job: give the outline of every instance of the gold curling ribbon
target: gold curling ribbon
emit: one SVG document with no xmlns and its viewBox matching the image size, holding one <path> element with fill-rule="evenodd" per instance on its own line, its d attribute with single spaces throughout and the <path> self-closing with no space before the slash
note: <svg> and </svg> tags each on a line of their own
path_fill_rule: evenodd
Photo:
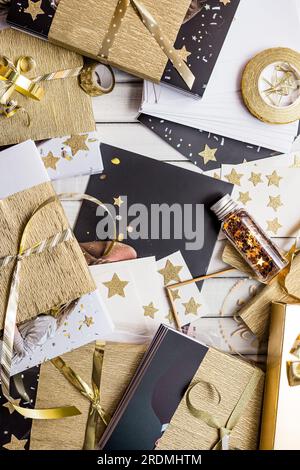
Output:
<svg viewBox="0 0 300 470">
<path fill-rule="evenodd" d="M 168 58 L 172 63 L 175 68 L 190 89 L 192 89 L 195 79 L 195 77 L 187 65 L 182 59 L 156 20 L 146 8 L 140 0 L 119 0 L 117 5 L 108 30 L 105 36 L 98 54 L 99 58 L 107 60 L 109 59 L 109 53 L 119 29 L 126 14 L 127 9 L 131 6 L 144 25 Z"/>
<path fill-rule="evenodd" d="M 34 419 L 60 419 L 80 414 L 80 412 L 75 406 L 59 407 L 48 409 L 30 409 L 15 405 L 13 399 L 10 395 L 10 381 L 14 338 L 18 305 L 20 274 L 22 259 L 45 250 L 52 249 L 59 244 L 74 238 L 70 228 L 40 242 L 29 248 L 25 248 L 27 236 L 34 221 L 36 215 L 44 208 L 57 201 L 58 198 L 68 200 L 87 200 L 96 204 L 104 208 L 112 219 L 112 215 L 103 203 L 99 200 L 86 194 L 68 193 L 57 196 L 53 196 L 42 203 L 31 215 L 24 228 L 20 241 L 17 255 L 8 255 L 0 260 L 0 268 L 5 266 L 11 262 L 15 262 L 15 267 L 12 276 L 9 295 L 6 309 L 4 327 L 2 351 L 0 363 L 1 367 L 0 374 L 2 390 L 3 394 L 12 405 L 15 410 L 24 417 Z M 105 255 L 108 255 L 115 243 L 116 237 L 116 226 L 114 222 L 114 238 L 105 251 Z"/>
<path fill-rule="evenodd" d="M 211 450 L 229 450 L 229 442 L 231 433 L 234 429 L 243 413 L 257 386 L 260 379 L 260 374 L 254 372 L 250 380 L 241 395 L 225 424 L 220 423 L 219 420 L 210 413 L 204 410 L 199 409 L 192 404 L 191 393 L 198 385 L 203 384 L 205 385 L 217 394 L 218 400 L 218 405 L 222 402 L 221 395 L 217 388 L 212 384 L 203 380 L 198 380 L 190 385 L 186 393 L 186 402 L 189 412 L 195 417 L 201 420 L 209 426 L 216 429 L 219 434 L 219 438 L 216 444 L 212 448 Z"/>
</svg>

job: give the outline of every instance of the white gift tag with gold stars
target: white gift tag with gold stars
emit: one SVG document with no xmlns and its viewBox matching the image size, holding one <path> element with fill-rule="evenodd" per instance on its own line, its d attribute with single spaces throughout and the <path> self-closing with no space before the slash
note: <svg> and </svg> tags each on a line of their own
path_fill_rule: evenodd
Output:
<svg viewBox="0 0 300 470">
<path fill-rule="evenodd" d="M 50 139 L 39 144 L 37 144 L 40 155 L 51 179 L 53 180 L 70 177 L 85 175 L 102 172 L 103 168 L 102 160 L 100 150 L 100 139 L 97 132 L 92 132 L 88 133 Z"/>
</svg>

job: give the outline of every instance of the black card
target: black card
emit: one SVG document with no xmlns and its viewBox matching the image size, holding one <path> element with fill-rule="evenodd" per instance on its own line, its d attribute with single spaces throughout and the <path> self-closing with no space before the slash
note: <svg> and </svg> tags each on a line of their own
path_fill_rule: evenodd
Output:
<svg viewBox="0 0 300 470">
<path fill-rule="evenodd" d="M 205 356 L 208 348 L 194 340 L 165 326 L 161 326 L 149 349 L 153 349 L 159 337 L 164 336 L 147 366 L 142 372 L 138 371 L 141 378 L 127 405 L 122 408 L 119 419 L 113 419 L 100 442 L 100 448 L 108 451 L 119 450 L 150 450 L 154 449 L 157 441 L 161 436 L 169 423 L 179 404 L 186 390 Z M 131 383 L 126 392 L 130 394 L 131 388 Z"/>
<path fill-rule="evenodd" d="M 101 149 L 105 174 L 91 176 L 87 188 L 87 193 L 101 200 L 106 204 L 114 204 L 111 209 L 116 211 L 117 222 L 118 228 L 118 233 L 124 235 L 124 242 L 134 247 L 137 252 L 138 257 L 143 257 L 155 255 L 158 260 L 180 250 L 191 272 L 194 277 L 206 273 L 219 231 L 219 225 L 214 214 L 210 210 L 210 206 L 226 193 L 232 194 L 233 185 L 206 176 L 146 157 L 104 144 L 102 144 Z M 75 235 L 79 242 L 90 242 L 99 239 L 99 221 L 104 219 L 96 215 L 95 205 L 85 201 L 82 206 L 75 228 Z"/>
<path fill-rule="evenodd" d="M 47 39 L 49 32 L 55 13 L 55 0 L 12 0 L 10 9 L 7 18 L 7 22 L 13 26 L 24 31 L 41 37 Z"/>
</svg>

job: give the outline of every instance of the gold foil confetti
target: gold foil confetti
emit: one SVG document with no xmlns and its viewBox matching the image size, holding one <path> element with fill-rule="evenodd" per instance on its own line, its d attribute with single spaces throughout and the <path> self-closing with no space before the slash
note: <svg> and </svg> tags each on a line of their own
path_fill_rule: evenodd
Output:
<svg viewBox="0 0 300 470">
<path fill-rule="evenodd" d="M 119 233 L 118 237 L 117 237 L 119 242 L 122 242 L 124 239 L 125 238 L 123 233 Z"/>
<path fill-rule="evenodd" d="M 121 163 L 120 159 L 115 157 L 115 159 L 114 157 L 111 161 L 111 163 L 115 165 L 119 165 Z"/>
<path fill-rule="evenodd" d="M 107 177 L 107 175 L 105 174 L 101 174 L 100 176 L 100 180 L 105 180 Z"/>
<path fill-rule="evenodd" d="M 121 206 L 124 202 L 121 197 L 121 196 L 116 197 L 118 198 L 113 198 L 114 200 L 114 205 L 119 206 L 117 207 L 121 207 Z"/>
</svg>

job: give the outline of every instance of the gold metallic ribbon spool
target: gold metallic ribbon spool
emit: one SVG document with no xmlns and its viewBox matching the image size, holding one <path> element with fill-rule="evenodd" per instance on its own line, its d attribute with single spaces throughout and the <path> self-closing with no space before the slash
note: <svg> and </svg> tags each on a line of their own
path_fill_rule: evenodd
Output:
<svg viewBox="0 0 300 470">
<path fill-rule="evenodd" d="M 260 90 L 260 80 L 265 69 L 269 66 L 277 63 L 288 64 L 297 74 L 300 80 L 300 53 L 288 48 L 272 48 L 263 51 L 250 60 L 246 66 L 243 73 L 241 85 L 242 96 L 245 104 L 251 113 L 257 118 L 264 122 L 274 124 L 283 124 L 293 122 L 300 119 L 300 96 L 291 104 L 287 106 L 277 106 L 269 104 L 265 101 Z"/>
</svg>

